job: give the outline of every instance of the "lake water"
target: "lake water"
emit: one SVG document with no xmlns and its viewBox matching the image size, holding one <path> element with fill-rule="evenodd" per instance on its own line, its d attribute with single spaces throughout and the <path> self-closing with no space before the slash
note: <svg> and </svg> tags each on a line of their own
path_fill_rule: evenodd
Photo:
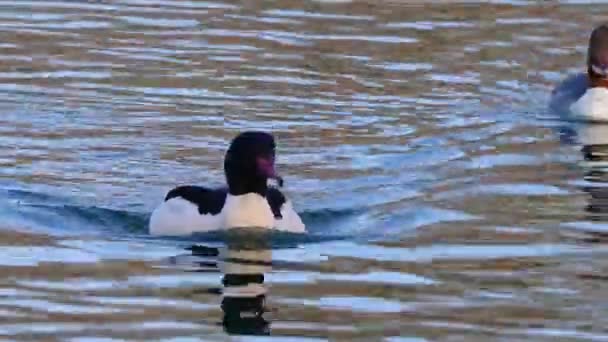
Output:
<svg viewBox="0 0 608 342">
<path fill-rule="evenodd" d="M 414 4 L 398 1 L 361 2 L 339 1 L 173 1 L 169 0 L 75 1 L 0 1 L 0 341 L 194 341 L 203 340 L 284 341 L 348 340 L 355 341 L 608 341 L 607 264 L 608 248 L 608 176 L 605 172 L 607 145 L 589 138 L 607 136 L 603 127 L 570 127 L 545 109 L 553 85 L 571 72 L 582 70 L 588 34 L 595 24 L 608 21 L 608 6 L 557 2 L 499 1 L 462 4 Z M 286 179 L 286 191 L 310 229 L 308 237 L 237 232 L 228 236 L 201 236 L 184 239 L 151 238 L 146 232 L 148 214 L 176 184 L 222 184 L 222 156 L 231 137 L 248 128 L 272 131 L 278 140 L 279 166 Z"/>
</svg>

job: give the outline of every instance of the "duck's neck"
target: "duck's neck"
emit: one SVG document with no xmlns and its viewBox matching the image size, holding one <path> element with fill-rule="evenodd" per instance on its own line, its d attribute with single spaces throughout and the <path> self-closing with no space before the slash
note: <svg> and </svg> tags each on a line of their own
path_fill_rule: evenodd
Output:
<svg viewBox="0 0 608 342">
<path fill-rule="evenodd" d="M 228 178 L 227 181 L 229 189 L 228 190 L 229 194 L 235 196 L 246 195 L 244 194 L 254 193 L 264 197 L 267 193 L 268 187 L 268 182 L 266 178 L 258 177 L 252 177 L 245 179 L 241 179 L 235 180 Z"/>
<path fill-rule="evenodd" d="M 592 88 L 607 88 L 608 90 L 608 79 L 604 77 L 599 76 L 592 71 L 590 69 L 588 73 L 589 83 L 589 87 Z"/>
<path fill-rule="evenodd" d="M 248 186 L 250 187 L 238 188 L 230 187 L 228 193 L 233 196 L 240 196 L 250 194 L 256 194 L 260 196 L 265 197 L 267 193 L 268 189 L 267 185 L 263 185 L 265 186 L 252 187 Z"/>
</svg>

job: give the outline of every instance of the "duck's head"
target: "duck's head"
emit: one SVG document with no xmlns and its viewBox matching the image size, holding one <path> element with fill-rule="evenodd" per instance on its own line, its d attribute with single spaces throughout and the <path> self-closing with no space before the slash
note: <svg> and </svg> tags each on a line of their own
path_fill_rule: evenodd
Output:
<svg viewBox="0 0 608 342">
<path fill-rule="evenodd" d="M 275 166 L 275 142 L 273 136 L 267 133 L 251 131 L 242 133 L 233 139 L 225 156 L 224 167 L 225 174 L 229 189 L 230 195 L 240 195 L 248 193 L 257 193 L 265 196 L 267 191 L 267 186 L 268 179 L 276 179 L 280 187 L 283 185 L 283 180 L 276 171 Z"/>
<path fill-rule="evenodd" d="M 594 29 L 590 36 L 587 57 L 587 66 L 590 82 L 592 87 L 608 87 L 608 25 L 601 25 Z"/>
</svg>

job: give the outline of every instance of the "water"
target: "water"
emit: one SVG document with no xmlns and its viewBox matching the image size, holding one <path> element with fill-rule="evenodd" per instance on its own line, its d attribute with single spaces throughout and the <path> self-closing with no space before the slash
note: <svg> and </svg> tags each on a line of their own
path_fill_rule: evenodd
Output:
<svg viewBox="0 0 608 342">
<path fill-rule="evenodd" d="M 587 35 L 594 24 L 607 20 L 608 7 L 562 1 L 559 5 L 520 1 L 460 4 L 414 5 L 398 2 L 313 1 L 309 2 L 147 1 L 1 1 L 0 6 L 0 238 L 0 341 L 40 341 L 355 340 L 367 341 L 608 340 L 604 286 L 607 220 L 605 157 L 602 127 L 573 127 L 545 110 L 552 86 L 568 73 L 582 69 Z M 178 239 L 152 238 L 146 234 L 146 218 L 170 188 L 178 184 L 222 184 L 222 157 L 229 140 L 243 129 L 267 129 L 277 136 L 280 168 L 286 179 L 287 191 L 310 228 L 310 236 L 268 235 L 245 232 Z"/>
</svg>

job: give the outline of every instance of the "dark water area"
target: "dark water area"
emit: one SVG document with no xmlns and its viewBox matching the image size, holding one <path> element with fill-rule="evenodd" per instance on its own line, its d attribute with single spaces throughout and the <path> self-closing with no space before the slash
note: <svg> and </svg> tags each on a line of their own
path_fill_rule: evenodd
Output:
<svg viewBox="0 0 608 342">
<path fill-rule="evenodd" d="M 588 34 L 595 25 L 608 21 L 608 6 L 577 1 L 508 1 L 426 4 L 395 1 L 298 1 L 266 2 L 139 0 L 103 1 L 0 1 L 0 341 L 353 341 L 608 341 L 605 275 L 608 235 L 607 126 L 565 122 L 546 109 L 552 87 L 569 74 L 583 70 Z M 246 230 L 178 238 L 151 237 L 147 233 L 147 218 L 169 189 L 180 184 L 220 185 L 223 181 L 222 160 L 228 142 L 239 132 L 252 129 L 272 131 L 278 142 L 278 165 L 286 180 L 285 190 L 310 230 L 308 235 L 280 234 Z"/>
</svg>

